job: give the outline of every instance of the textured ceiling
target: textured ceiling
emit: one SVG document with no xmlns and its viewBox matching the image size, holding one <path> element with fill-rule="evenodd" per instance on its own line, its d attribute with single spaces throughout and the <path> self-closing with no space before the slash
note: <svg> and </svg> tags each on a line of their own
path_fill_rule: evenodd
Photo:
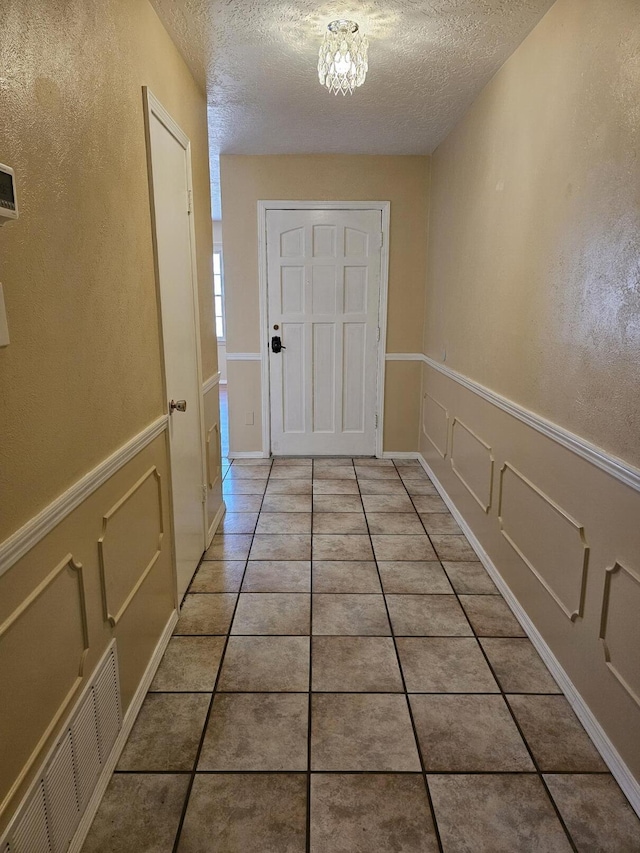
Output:
<svg viewBox="0 0 640 853">
<path fill-rule="evenodd" d="M 551 6 L 554 0 L 399 0 L 354 2 L 297 0 L 266 2 L 258 0 L 151 0 L 208 97 L 214 217 L 220 218 L 217 157 L 219 153 L 259 154 L 302 153 L 430 154 L 468 108 L 484 85 Z M 355 19 L 369 38 L 369 70 L 365 84 L 351 96 L 333 96 L 319 85 L 316 68 L 318 48 L 327 22 L 340 17 Z"/>
</svg>

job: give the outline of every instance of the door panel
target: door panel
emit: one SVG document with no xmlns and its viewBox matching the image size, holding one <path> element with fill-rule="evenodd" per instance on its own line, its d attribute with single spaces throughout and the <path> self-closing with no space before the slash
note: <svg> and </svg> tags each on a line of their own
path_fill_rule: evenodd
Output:
<svg viewBox="0 0 640 853">
<path fill-rule="evenodd" d="M 179 138 L 167 126 L 162 116 L 155 113 L 152 105 L 149 116 L 149 133 L 152 173 L 153 202 L 162 326 L 166 388 L 168 400 L 187 400 L 186 412 L 175 411 L 170 414 L 169 428 L 178 594 L 181 600 L 201 557 L 205 546 L 205 523 L 203 499 L 203 466 L 200 401 L 201 389 L 199 377 L 196 310 L 192 260 L 191 227 L 188 209 L 188 140 Z"/>
<path fill-rule="evenodd" d="M 381 227 L 381 211 L 315 210 L 302 211 L 288 210 L 267 212 L 267 282 L 269 337 L 281 336 L 283 348 L 279 353 L 270 352 L 271 416 L 272 452 L 276 455 L 371 455 L 375 454 Z"/>
</svg>

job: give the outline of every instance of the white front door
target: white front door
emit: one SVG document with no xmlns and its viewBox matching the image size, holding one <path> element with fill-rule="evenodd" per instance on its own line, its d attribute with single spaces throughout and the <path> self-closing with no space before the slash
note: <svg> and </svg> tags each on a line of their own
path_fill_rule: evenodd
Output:
<svg viewBox="0 0 640 853">
<path fill-rule="evenodd" d="M 271 210 L 267 212 L 267 277 L 269 340 L 281 338 L 282 351 L 269 350 L 272 454 L 277 455 L 375 455 L 376 446 L 376 412 L 382 222 L 380 210 Z"/>
<path fill-rule="evenodd" d="M 148 100 L 149 137 L 158 274 L 160 295 L 167 402 L 170 415 L 169 428 L 178 596 L 181 601 L 205 548 L 204 478 L 201 419 L 201 386 L 197 337 L 198 331 L 194 279 L 195 270 L 192 255 L 192 231 L 189 212 L 190 164 L 188 139 L 150 94 Z M 169 409 L 172 401 L 186 401 L 186 410 Z"/>
</svg>

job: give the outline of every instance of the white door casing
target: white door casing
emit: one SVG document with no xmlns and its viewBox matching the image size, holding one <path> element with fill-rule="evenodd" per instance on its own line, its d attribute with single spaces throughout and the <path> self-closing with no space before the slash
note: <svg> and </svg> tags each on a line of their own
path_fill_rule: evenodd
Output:
<svg viewBox="0 0 640 853">
<path fill-rule="evenodd" d="M 202 388 L 194 233 L 191 208 L 191 169 L 189 140 L 151 93 L 145 90 L 147 109 L 147 126 L 154 235 L 161 320 L 165 389 L 169 414 L 169 440 L 171 464 L 172 502 L 178 602 L 182 599 L 206 546 L 204 448 L 201 392 Z M 186 400 L 186 411 L 169 410 L 170 400 Z"/>
<path fill-rule="evenodd" d="M 291 210 L 266 210 L 267 300 L 268 341 L 279 335 L 285 348 L 279 353 L 269 350 L 271 448 L 274 455 L 375 455 L 376 437 L 382 225 L 381 209 L 299 209 Z"/>
</svg>

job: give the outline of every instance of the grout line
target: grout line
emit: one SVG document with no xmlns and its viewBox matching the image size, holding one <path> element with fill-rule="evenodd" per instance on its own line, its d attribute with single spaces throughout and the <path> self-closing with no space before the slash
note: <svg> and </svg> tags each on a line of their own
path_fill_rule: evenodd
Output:
<svg viewBox="0 0 640 853">
<path fill-rule="evenodd" d="M 425 774 L 419 770 L 415 771 L 399 770 L 314 770 L 310 772 L 303 770 L 273 770 L 251 769 L 234 769 L 232 770 L 198 770 L 196 775 L 200 776 L 211 775 L 292 775 L 306 776 L 321 775 L 393 775 L 398 775 L 420 777 L 427 775 L 448 776 L 514 776 L 535 777 L 539 774 L 534 769 L 527 771 L 489 771 L 485 770 L 445 771 L 429 771 Z M 191 776 L 193 771 L 189 770 L 116 770 L 113 775 L 174 775 Z M 611 777 L 611 773 L 607 771 L 553 771 L 551 775 L 576 776 L 588 775 L 593 776 Z"/>
<path fill-rule="evenodd" d="M 173 853 L 177 853 L 181 835 L 197 771 L 198 764 L 202 750 L 214 704 L 218 685 L 222 671 L 227 648 L 240 597 L 238 592 L 234 605 L 233 612 L 230 619 L 214 685 L 194 761 L 190 779 L 187 789 L 183 806 L 175 837 L 173 848 Z M 240 586 L 241 589 L 247 569 L 247 564 L 245 564 Z M 197 574 L 197 570 L 190 585 Z"/>
<path fill-rule="evenodd" d="M 307 723 L 308 727 L 307 734 L 307 800 L 306 823 L 306 853 L 310 853 L 311 849 L 311 771 L 312 749 L 312 698 L 313 656 L 313 543 L 313 501 L 312 499 L 309 572 L 309 645 L 308 718 Z M 313 474 L 315 463 L 312 459 L 311 468 Z"/>
</svg>

